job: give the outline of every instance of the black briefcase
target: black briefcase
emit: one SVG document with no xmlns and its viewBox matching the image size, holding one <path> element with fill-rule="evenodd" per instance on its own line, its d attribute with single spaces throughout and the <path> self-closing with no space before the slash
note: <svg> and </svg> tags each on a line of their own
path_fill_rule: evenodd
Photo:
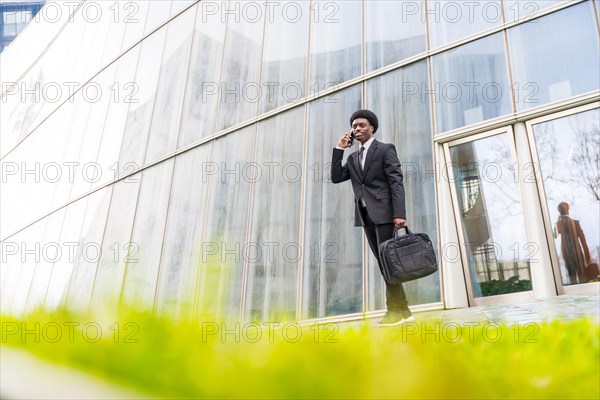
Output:
<svg viewBox="0 0 600 400">
<path fill-rule="evenodd" d="M 382 243 L 379 248 L 379 253 L 382 266 L 382 274 L 386 282 L 390 284 L 396 284 L 421 278 L 429 275 L 438 270 L 436 257 L 432 243 L 427 234 L 421 233 L 414 234 L 406 227 L 406 234 L 399 236 L 398 231 L 394 228 L 394 237 Z"/>
</svg>

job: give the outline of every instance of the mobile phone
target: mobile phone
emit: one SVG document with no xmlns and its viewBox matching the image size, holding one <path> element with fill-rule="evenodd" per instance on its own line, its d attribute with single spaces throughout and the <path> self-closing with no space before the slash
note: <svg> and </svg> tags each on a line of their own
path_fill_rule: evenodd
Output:
<svg viewBox="0 0 600 400">
<path fill-rule="evenodd" d="M 352 147 L 353 145 L 354 139 L 355 141 L 355 133 L 354 129 L 351 129 L 350 134 L 349 146 L 347 147 Z"/>
</svg>

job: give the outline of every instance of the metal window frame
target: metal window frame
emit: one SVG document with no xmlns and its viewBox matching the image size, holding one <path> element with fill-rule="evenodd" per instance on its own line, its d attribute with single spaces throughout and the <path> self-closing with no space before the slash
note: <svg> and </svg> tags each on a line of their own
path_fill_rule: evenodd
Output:
<svg viewBox="0 0 600 400">
<path fill-rule="evenodd" d="M 535 142 L 535 138 L 533 130 L 535 125 L 553 121 L 596 109 L 600 110 L 600 101 L 542 116 L 525 122 L 529 147 L 534 165 L 537 165 L 536 178 L 536 186 L 538 191 L 546 237 L 548 244 L 552 267 L 553 276 L 559 295 L 570 294 L 588 293 L 591 290 L 600 290 L 600 282 L 595 282 L 572 285 L 563 285 L 560 269 L 560 263 L 554 238 L 552 234 L 552 222 L 547 205 L 547 199 L 543 184 L 541 177 L 541 166 L 539 156 Z"/>
<path fill-rule="evenodd" d="M 470 266 L 468 260 L 468 253 L 466 247 L 466 243 L 458 199 L 458 194 L 452 178 L 453 177 L 452 164 L 450 154 L 450 147 L 472 142 L 494 136 L 506 134 L 508 139 L 511 155 L 513 160 L 518 160 L 512 125 L 508 125 L 503 127 L 493 129 L 466 137 L 456 139 L 443 144 L 448 180 L 451 195 L 454 218 L 457 223 L 456 229 L 459 240 L 459 246 L 467 291 L 467 297 L 470 306 L 494 304 L 533 299 L 533 290 L 501 295 L 476 297 L 475 298 L 472 285 L 474 281 L 470 270 Z M 521 208 L 523 204 L 522 192 L 518 184 L 516 184 L 520 200 Z"/>
</svg>

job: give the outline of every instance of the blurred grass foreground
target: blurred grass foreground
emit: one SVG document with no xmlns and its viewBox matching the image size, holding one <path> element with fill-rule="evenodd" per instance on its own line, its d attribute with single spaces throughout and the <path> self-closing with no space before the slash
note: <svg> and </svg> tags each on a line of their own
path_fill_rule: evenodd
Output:
<svg viewBox="0 0 600 400">
<path fill-rule="evenodd" d="M 115 382 L 137 388 L 160 398 L 423 398 L 431 399 L 486 398 L 600 398 L 600 330 L 598 324 L 586 319 L 563 322 L 499 325 L 489 322 L 457 323 L 435 320 L 419 321 L 392 328 L 376 328 L 366 323 L 335 323 L 301 326 L 296 323 L 273 323 L 177 322 L 130 311 L 113 318 L 37 312 L 20 319 L 2 317 L 2 344 L 22 348 L 57 363 L 68 364 Z"/>
</svg>

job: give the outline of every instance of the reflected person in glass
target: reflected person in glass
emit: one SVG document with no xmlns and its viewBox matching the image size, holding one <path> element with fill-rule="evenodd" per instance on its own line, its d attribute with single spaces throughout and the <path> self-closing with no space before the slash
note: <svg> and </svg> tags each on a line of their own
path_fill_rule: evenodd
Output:
<svg viewBox="0 0 600 400">
<path fill-rule="evenodd" d="M 393 237 L 394 229 L 406 228 L 405 195 L 401 167 L 394 145 L 380 142 L 375 139 L 374 135 L 378 128 L 378 118 L 371 110 L 357 110 L 350 118 L 351 131 L 344 133 L 333 150 L 331 177 L 333 183 L 339 183 L 350 180 L 354 191 L 355 211 L 354 220 L 356 226 L 362 226 L 367 237 L 371 249 L 378 262 L 381 272 L 382 268 L 378 250 L 380 244 Z M 408 307 L 405 293 L 402 284 L 393 285 L 386 283 L 386 294 L 387 314 L 378 326 L 393 326 L 414 320 Z M 360 144 L 360 149 L 348 156 L 346 163 L 342 164 L 344 149 L 351 147 L 355 138 Z"/>
<path fill-rule="evenodd" d="M 570 218 L 569 213 L 570 205 L 565 202 L 561 202 L 558 206 L 558 210 L 560 215 L 556 224 L 556 236 L 561 235 L 561 251 L 562 257 L 569 275 L 569 284 L 577 284 L 577 276 L 579 276 L 579 283 L 586 282 L 585 264 L 590 264 L 590 254 L 584 233 L 578 220 Z"/>
</svg>

